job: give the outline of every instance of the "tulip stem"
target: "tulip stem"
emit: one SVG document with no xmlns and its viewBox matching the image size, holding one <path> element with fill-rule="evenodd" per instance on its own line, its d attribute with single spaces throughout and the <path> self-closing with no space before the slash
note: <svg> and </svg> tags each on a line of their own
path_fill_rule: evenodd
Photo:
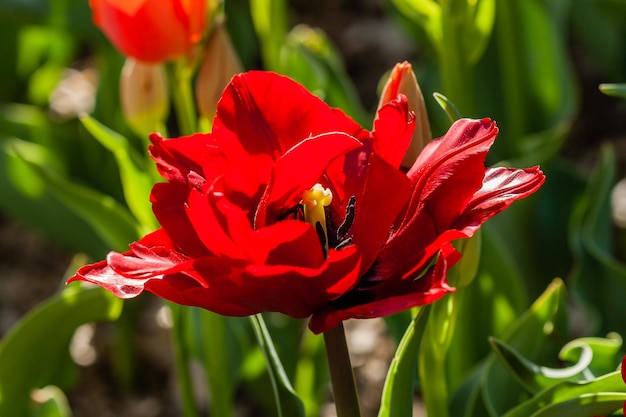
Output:
<svg viewBox="0 0 626 417">
<path fill-rule="evenodd" d="M 173 101 L 178 123 L 179 134 L 185 136 L 190 135 L 196 132 L 196 127 L 197 119 L 194 98 L 191 87 L 192 75 L 192 71 L 185 63 L 185 61 L 176 61 L 168 65 L 168 74 Z"/>
<path fill-rule="evenodd" d="M 361 414 L 354 376 L 350 360 L 343 324 L 341 324 L 336 327 L 325 332 L 324 337 L 332 387 L 336 406 L 337 417 L 360 417 Z"/>
</svg>

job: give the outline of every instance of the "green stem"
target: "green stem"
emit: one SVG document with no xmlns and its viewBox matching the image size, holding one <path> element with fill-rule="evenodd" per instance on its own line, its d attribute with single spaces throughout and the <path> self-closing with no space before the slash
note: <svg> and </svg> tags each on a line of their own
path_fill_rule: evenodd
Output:
<svg viewBox="0 0 626 417">
<path fill-rule="evenodd" d="M 186 64 L 184 60 L 178 60 L 167 65 L 168 73 L 168 77 L 170 81 L 170 87 L 177 118 L 179 130 L 181 135 L 191 135 L 197 131 L 197 118 L 194 97 L 191 83 L 193 74 L 191 68 Z"/>
<path fill-rule="evenodd" d="M 438 51 L 442 89 L 445 96 L 451 100 L 464 116 L 472 116 L 474 109 L 474 87 L 472 70 L 467 52 L 463 48 L 464 43 L 462 26 L 463 22 L 462 17 L 463 13 L 462 6 L 457 2 L 453 1 L 442 6 L 441 25 L 441 39 Z"/>
<path fill-rule="evenodd" d="M 446 370 L 446 359 L 456 324 L 456 314 L 458 309 L 460 288 L 457 291 L 431 305 L 431 312 L 427 327 L 421 343 L 418 366 L 420 379 L 422 383 L 421 389 L 428 416 L 449 417 L 449 389 Z"/>
<path fill-rule="evenodd" d="M 336 406 L 337 417 L 360 417 L 361 414 L 354 376 L 350 360 L 343 324 L 341 324 L 336 327 L 325 332 L 324 337 L 333 393 Z"/>
<path fill-rule="evenodd" d="M 184 342 L 184 329 L 183 325 L 184 315 L 184 307 L 173 303 L 168 303 L 171 310 L 174 325 L 172 329 L 172 338 L 175 355 L 175 364 L 180 391 L 183 413 L 183 417 L 199 417 L 193 392 L 193 386 L 189 366 L 189 358 L 188 351 Z"/>
</svg>

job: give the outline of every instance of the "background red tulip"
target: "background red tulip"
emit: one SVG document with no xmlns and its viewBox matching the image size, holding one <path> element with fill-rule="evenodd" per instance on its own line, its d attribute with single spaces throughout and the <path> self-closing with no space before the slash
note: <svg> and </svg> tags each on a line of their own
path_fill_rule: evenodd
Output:
<svg viewBox="0 0 626 417">
<path fill-rule="evenodd" d="M 94 21 L 104 32 L 111 41 L 123 54 L 145 62 L 160 62 L 178 57 L 190 51 L 193 45 L 200 40 L 206 21 L 207 0 L 90 0 Z"/>
</svg>

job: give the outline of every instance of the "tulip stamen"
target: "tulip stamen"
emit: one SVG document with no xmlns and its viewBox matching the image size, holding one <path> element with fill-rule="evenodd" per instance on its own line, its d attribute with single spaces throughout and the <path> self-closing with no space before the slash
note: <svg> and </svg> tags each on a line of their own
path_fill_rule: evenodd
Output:
<svg viewBox="0 0 626 417">
<path fill-rule="evenodd" d="M 326 219 L 326 213 L 324 208 L 330 205 L 332 201 L 332 193 L 329 188 L 325 188 L 317 182 L 312 188 L 303 192 L 302 199 L 300 202 L 304 207 L 304 220 L 312 225 L 315 229 L 320 239 L 325 256 L 328 254 L 329 246 L 328 241 L 329 243 Z"/>
<path fill-rule="evenodd" d="M 337 241 L 341 243 L 341 242 L 345 240 L 352 225 L 354 221 L 355 215 L 356 196 L 351 196 L 348 202 L 346 209 L 346 214 L 344 220 L 337 230 Z"/>
</svg>

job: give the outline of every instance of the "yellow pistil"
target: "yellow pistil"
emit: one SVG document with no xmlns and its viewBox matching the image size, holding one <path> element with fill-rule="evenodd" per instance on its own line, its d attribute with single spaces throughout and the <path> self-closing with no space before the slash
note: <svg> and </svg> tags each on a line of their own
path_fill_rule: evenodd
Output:
<svg viewBox="0 0 626 417">
<path fill-rule="evenodd" d="M 304 219 L 314 227 L 320 238 L 324 251 L 324 255 L 328 254 L 329 246 L 328 241 L 328 235 L 326 223 L 326 217 L 324 207 L 329 206 L 332 201 L 332 193 L 330 189 L 324 188 L 321 184 L 317 183 L 310 189 L 303 192 L 301 203 L 304 207 Z"/>
</svg>

